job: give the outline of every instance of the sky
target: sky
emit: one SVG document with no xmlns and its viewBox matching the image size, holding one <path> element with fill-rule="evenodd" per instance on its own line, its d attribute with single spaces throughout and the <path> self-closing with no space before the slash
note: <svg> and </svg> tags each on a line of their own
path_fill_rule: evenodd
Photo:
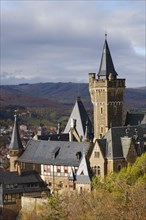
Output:
<svg viewBox="0 0 146 220">
<path fill-rule="evenodd" d="M 108 1 L 104 0 L 100 1 L 96 0 L 92 1 L 91 0 L 81 1 L 76 0 L 70 1 L 60 0 L 56 1 L 46 0 L 16 0 L 1 0 L 1 25 L 0 38 L 1 36 L 0 47 L 0 72 L 1 84 L 14 84 L 27 83 L 50 82 L 67 82 L 88 83 L 88 73 L 98 73 L 105 36 L 107 32 L 107 39 L 115 68 L 119 78 L 126 78 L 126 87 L 141 87 L 146 85 L 146 64 L 146 46 L 145 42 L 146 28 L 146 4 L 145 0 L 126 0 Z"/>
</svg>

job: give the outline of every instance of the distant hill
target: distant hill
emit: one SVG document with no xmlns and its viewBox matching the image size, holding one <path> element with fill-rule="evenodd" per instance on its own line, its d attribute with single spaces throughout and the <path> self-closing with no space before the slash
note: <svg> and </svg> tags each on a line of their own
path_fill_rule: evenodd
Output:
<svg viewBox="0 0 146 220">
<path fill-rule="evenodd" d="M 77 96 L 81 96 L 81 98 L 86 107 L 89 108 L 92 106 L 90 99 L 88 84 L 86 83 L 64 83 L 58 82 L 60 83 L 43 83 L 31 84 L 9 85 L 1 85 L 0 88 L 1 93 L 0 102 L 1 105 L 18 104 L 18 103 L 27 107 L 44 107 L 51 106 L 57 108 L 62 108 L 66 106 L 67 107 L 71 108 L 74 104 Z M 142 109 L 146 107 L 146 87 L 142 87 L 140 88 L 126 88 L 125 99 L 125 107 L 127 108 L 131 108 Z"/>
</svg>

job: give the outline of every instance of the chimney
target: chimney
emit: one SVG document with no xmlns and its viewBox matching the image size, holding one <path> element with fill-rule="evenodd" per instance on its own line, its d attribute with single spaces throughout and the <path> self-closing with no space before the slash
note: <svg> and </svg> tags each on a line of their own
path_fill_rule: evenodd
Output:
<svg viewBox="0 0 146 220">
<path fill-rule="evenodd" d="M 58 123 L 57 130 L 57 134 L 60 134 L 61 127 L 61 123 L 59 121 Z"/>
<path fill-rule="evenodd" d="M 72 129 L 70 129 L 69 134 L 69 141 L 72 142 L 73 140 L 73 136 Z"/>
<path fill-rule="evenodd" d="M 84 140 L 87 141 L 89 137 L 88 136 L 88 121 L 87 119 L 86 124 L 85 131 Z"/>
<path fill-rule="evenodd" d="M 18 164 L 17 167 L 17 171 L 19 176 L 21 176 L 22 172 L 20 164 Z"/>
</svg>

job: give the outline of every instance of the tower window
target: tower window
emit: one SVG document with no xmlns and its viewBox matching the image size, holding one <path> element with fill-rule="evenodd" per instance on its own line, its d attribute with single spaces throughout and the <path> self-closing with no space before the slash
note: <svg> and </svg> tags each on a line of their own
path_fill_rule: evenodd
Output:
<svg viewBox="0 0 146 220">
<path fill-rule="evenodd" d="M 99 158 L 100 156 L 100 152 L 95 151 L 94 154 L 94 158 Z"/>
<path fill-rule="evenodd" d="M 100 109 L 100 113 L 102 116 L 103 112 L 103 107 L 101 107 Z"/>
</svg>

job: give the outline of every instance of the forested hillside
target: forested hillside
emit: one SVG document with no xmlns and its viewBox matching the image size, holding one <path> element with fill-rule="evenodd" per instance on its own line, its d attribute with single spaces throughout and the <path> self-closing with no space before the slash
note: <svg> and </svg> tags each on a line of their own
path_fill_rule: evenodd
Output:
<svg viewBox="0 0 146 220">
<path fill-rule="evenodd" d="M 19 102 L 19 105 L 22 105 L 28 107 L 40 106 L 41 107 L 46 107 L 50 104 L 51 105 L 53 104 L 52 101 L 62 103 L 65 107 L 65 105 L 70 107 L 74 104 L 77 96 L 81 96 L 81 98 L 83 102 L 87 108 L 92 106 L 91 104 L 89 92 L 88 83 L 74 83 L 68 82 L 70 83 L 43 83 L 31 84 L 9 85 L 1 85 L 0 88 L 1 93 L 0 102 L 1 106 L 12 104 L 15 104 Z M 128 108 L 145 108 L 146 102 L 146 87 L 143 87 L 139 88 L 126 88 L 125 99 L 125 107 Z"/>
</svg>

